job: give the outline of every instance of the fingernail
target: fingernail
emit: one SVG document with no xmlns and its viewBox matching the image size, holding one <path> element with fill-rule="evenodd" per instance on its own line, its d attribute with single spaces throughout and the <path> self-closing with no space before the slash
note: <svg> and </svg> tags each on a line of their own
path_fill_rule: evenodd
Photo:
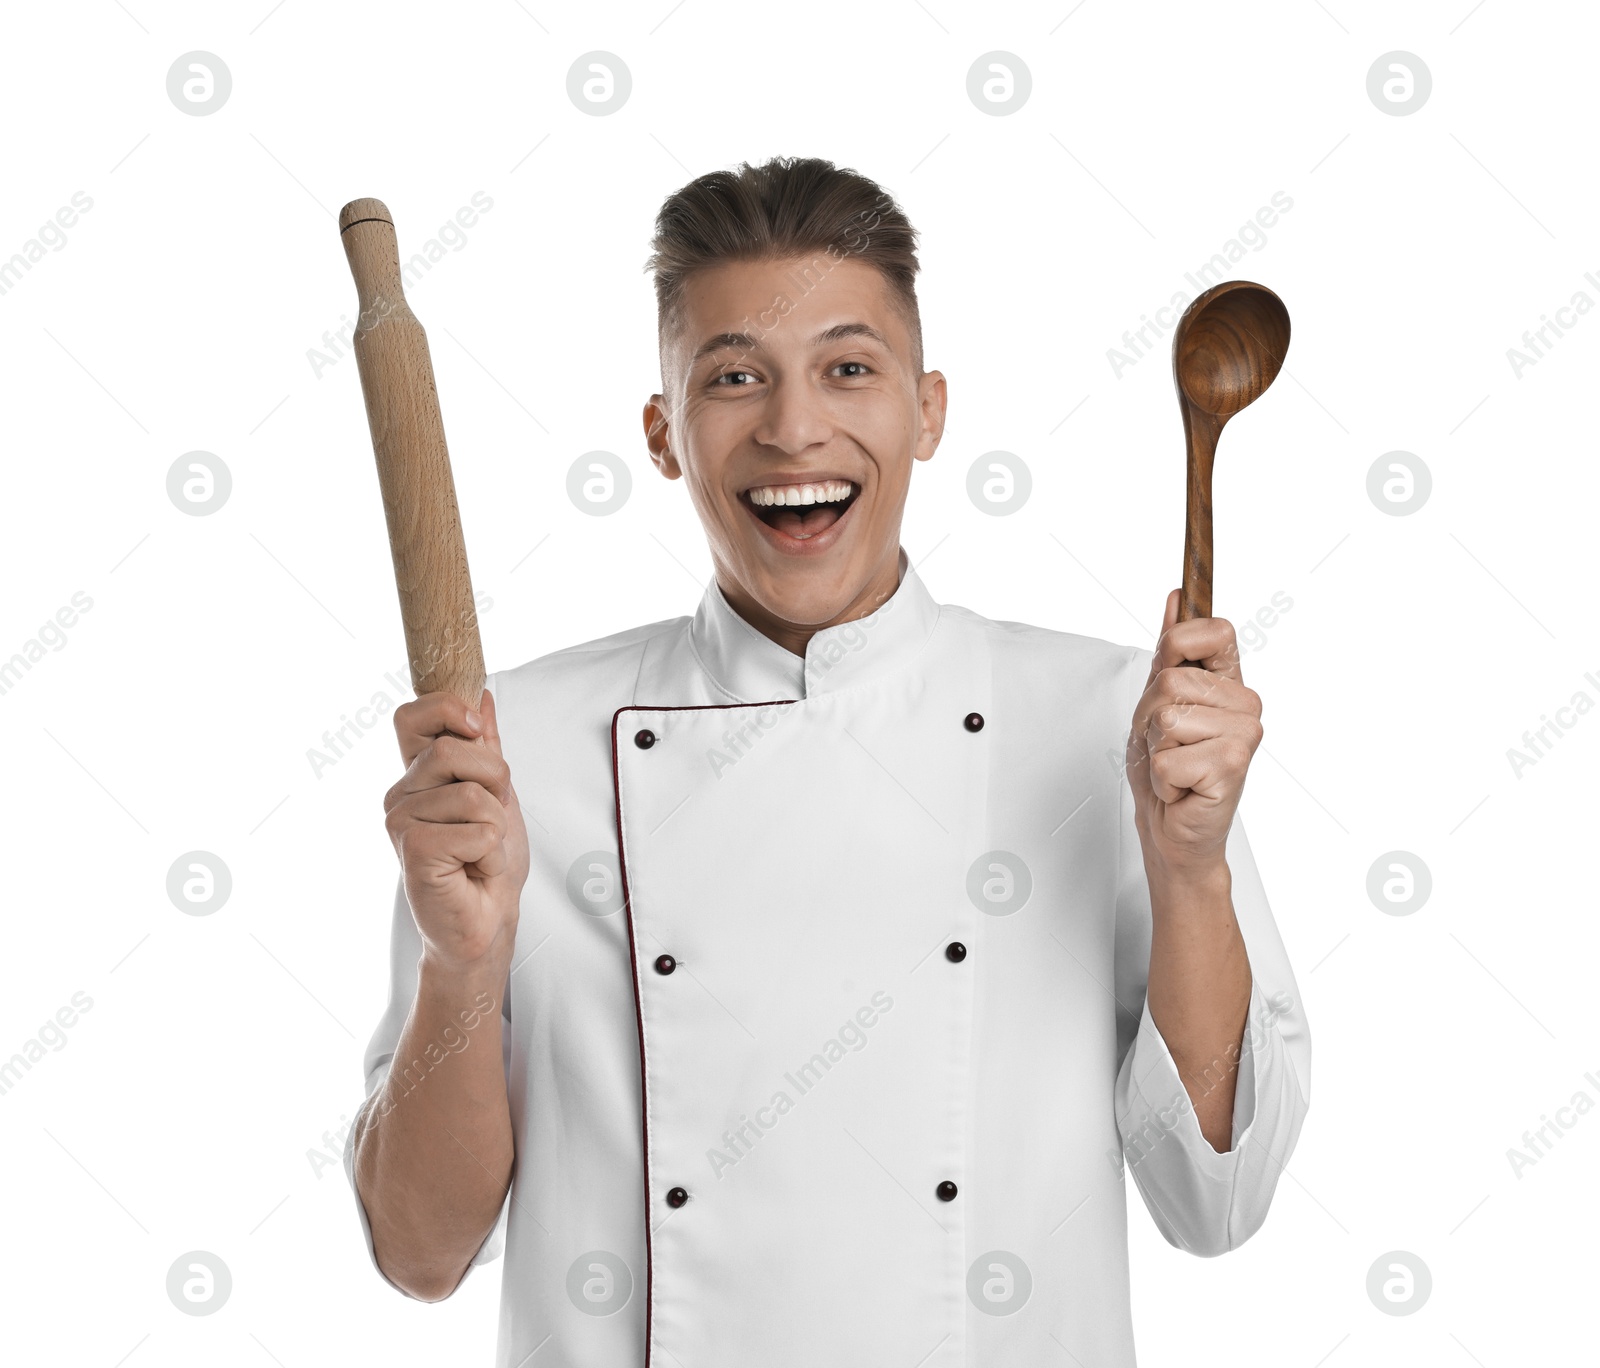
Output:
<svg viewBox="0 0 1600 1368">
<path fill-rule="evenodd" d="M 466 722 L 475 730 L 482 728 L 482 719 L 478 713 L 469 709 L 466 713 Z"/>
</svg>

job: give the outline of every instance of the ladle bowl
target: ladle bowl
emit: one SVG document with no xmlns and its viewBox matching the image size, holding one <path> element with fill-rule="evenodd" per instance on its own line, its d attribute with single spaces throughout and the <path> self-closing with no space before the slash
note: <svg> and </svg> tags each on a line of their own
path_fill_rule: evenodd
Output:
<svg viewBox="0 0 1600 1368">
<path fill-rule="evenodd" d="M 1273 291 L 1251 281 L 1230 281 L 1215 285 L 1193 301 L 1180 319 L 1173 340 L 1173 372 L 1183 418 L 1187 467 L 1186 531 L 1178 621 L 1212 616 L 1212 475 L 1218 438 L 1227 421 L 1262 395 L 1280 372 L 1290 341 L 1290 320 L 1285 306 Z"/>
</svg>

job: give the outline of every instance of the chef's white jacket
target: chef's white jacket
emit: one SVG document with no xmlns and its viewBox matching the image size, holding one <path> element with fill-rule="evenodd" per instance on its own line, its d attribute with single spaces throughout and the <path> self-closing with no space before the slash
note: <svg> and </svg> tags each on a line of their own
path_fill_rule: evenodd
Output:
<svg viewBox="0 0 1600 1368">
<path fill-rule="evenodd" d="M 899 588 L 874 614 L 814 633 L 802 659 L 759 633 L 732 610 L 713 577 L 696 612 L 558 651 L 490 676 L 505 753 L 524 807 L 532 852 L 504 1009 L 503 1052 L 517 1156 L 509 1198 L 472 1266 L 505 1256 L 497 1356 L 499 1368 L 841 1368 L 1133 1363 L 1124 1176 L 1129 1173 L 1167 1241 L 1205 1257 L 1235 1248 L 1260 1228 L 1307 1111 L 1311 1051 L 1305 1012 L 1239 818 L 1225 848 L 1253 979 L 1228 1152 L 1210 1147 L 1145 1000 L 1152 918 L 1122 751 L 1151 652 L 936 604 L 901 550 Z M 386 1075 L 414 996 L 421 943 L 402 888 L 393 907 L 390 1000 L 364 1055 L 368 1098 Z M 394 1061 L 420 1080 L 440 1061 Z M 344 1162 L 353 1189 L 353 1127 Z"/>
</svg>

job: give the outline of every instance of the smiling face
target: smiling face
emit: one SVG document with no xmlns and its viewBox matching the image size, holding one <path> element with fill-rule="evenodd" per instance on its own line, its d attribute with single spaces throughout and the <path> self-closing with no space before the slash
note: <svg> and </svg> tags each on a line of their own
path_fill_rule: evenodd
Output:
<svg viewBox="0 0 1600 1368">
<path fill-rule="evenodd" d="M 774 641 L 801 656 L 812 633 L 874 612 L 897 588 L 900 525 L 914 460 L 930 459 L 943 433 L 947 386 L 939 371 L 913 375 L 912 338 L 881 273 L 858 260 L 815 255 L 777 261 L 727 263 L 698 271 L 685 282 L 683 327 L 667 341 L 662 358 L 666 394 L 652 395 L 642 414 L 652 460 L 668 479 L 686 478 L 690 498 L 705 530 L 720 588 L 734 610 Z"/>
</svg>

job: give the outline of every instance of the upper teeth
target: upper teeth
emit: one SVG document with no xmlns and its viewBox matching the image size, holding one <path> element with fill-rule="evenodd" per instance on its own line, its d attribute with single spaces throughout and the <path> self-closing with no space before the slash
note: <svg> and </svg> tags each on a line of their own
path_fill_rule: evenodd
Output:
<svg viewBox="0 0 1600 1368">
<path fill-rule="evenodd" d="M 828 481 L 813 484 L 756 487 L 749 491 L 750 500 L 758 506 L 813 504 L 840 501 L 848 497 L 855 487 L 849 481 Z"/>
</svg>

